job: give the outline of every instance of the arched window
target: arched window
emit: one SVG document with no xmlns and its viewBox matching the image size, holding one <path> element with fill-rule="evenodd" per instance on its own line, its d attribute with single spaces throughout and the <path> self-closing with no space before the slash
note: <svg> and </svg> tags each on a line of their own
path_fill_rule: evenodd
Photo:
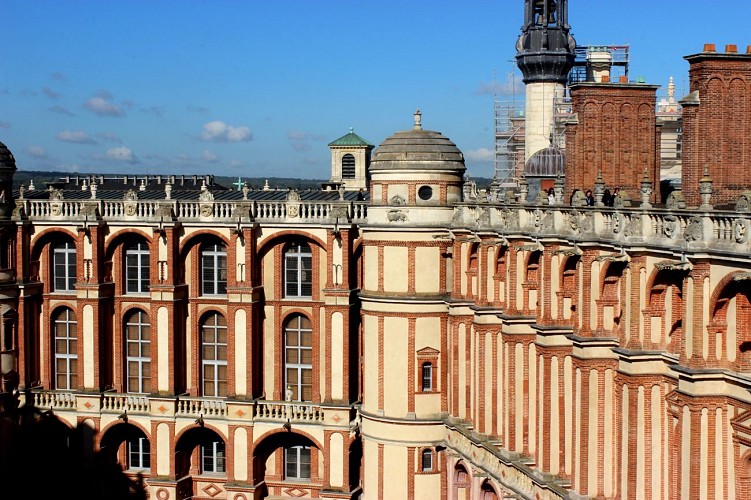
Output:
<svg viewBox="0 0 751 500">
<path fill-rule="evenodd" d="M 285 479 L 301 481 L 309 481 L 311 478 L 311 448 L 308 446 L 300 446 L 285 447 Z"/>
<path fill-rule="evenodd" d="M 151 393 L 150 323 L 148 314 L 140 310 L 133 310 L 125 318 L 125 328 L 127 383 L 127 393 Z"/>
<path fill-rule="evenodd" d="M 54 246 L 52 251 L 53 255 L 53 290 L 58 291 L 67 292 L 75 290 L 76 276 L 76 250 L 74 244 L 70 242 L 66 242 Z"/>
<path fill-rule="evenodd" d="M 422 391 L 429 392 L 433 390 L 433 366 L 431 362 L 426 362 L 422 364 Z"/>
<path fill-rule="evenodd" d="M 310 247 L 305 244 L 292 243 L 285 252 L 285 297 L 308 298 L 312 297 L 312 255 Z"/>
<path fill-rule="evenodd" d="M 290 397 L 292 401 L 312 401 L 312 330 L 310 320 L 304 316 L 297 314 L 290 317 L 285 324 L 284 333 L 285 355 L 285 387 L 291 392 Z"/>
<path fill-rule="evenodd" d="M 73 310 L 69 308 L 62 308 L 55 312 L 53 319 L 54 371 L 55 389 L 60 390 L 74 390 L 78 385 L 78 372 L 77 363 L 78 359 L 77 332 L 77 325 L 76 316 Z"/>
<path fill-rule="evenodd" d="M 225 443 L 220 440 L 216 440 L 201 445 L 201 474 L 220 474 L 226 472 L 226 454 Z"/>
<path fill-rule="evenodd" d="M 342 179 L 354 179 L 356 175 L 356 168 L 355 170 L 356 162 L 355 157 L 351 154 L 345 154 L 342 158 Z"/>
<path fill-rule="evenodd" d="M 128 469 L 142 470 L 146 470 L 150 469 L 150 444 L 148 440 L 145 436 L 134 436 L 129 438 L 127 442 L 128 458 Z"/>
<path fill-rule="evenodd" d="M 150 251 L 147 245 L 141 242 L 137 242 L 125 245 L 125 269 L 126 293 L 145 293 L 149 292 L 150 286 Z"/>
<path fill-rule="evenodd" d="M 421 470 L 424 472 L 433 472 L 433 449 L 423 449 L 421 455 Z"/>
<path fill-rule="evenodd" d="M 202 250 L 201 255 L 202 287 L 202 295 L 217 295 L 226 294 L 227 280 L 227 260 L 226 247 L 222 244 L 206 245 Z"/>
<path fill-rule="evenodd" d="M 201 327 L 201 340 L 203 396 L 212 397 L 225 397 L 227 393 L 227 332 L 226 319 L 219 313 L 210 313 L 205 317 Z"/>
</svg>

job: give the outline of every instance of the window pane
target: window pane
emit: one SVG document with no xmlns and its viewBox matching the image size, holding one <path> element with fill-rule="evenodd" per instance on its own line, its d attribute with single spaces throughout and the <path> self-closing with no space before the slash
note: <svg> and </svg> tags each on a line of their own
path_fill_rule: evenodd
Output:
<svg viewBox="0 0 751 500">
<path fill-rule="evenodd" d="M 304 349 L 306 350 L 301 350 L 300 354 L 301 356 L 301 361 L 299 361 L 303 364 L 310 365 L 312 364 L 312 350 L 310 349 Z"/>
</svg>

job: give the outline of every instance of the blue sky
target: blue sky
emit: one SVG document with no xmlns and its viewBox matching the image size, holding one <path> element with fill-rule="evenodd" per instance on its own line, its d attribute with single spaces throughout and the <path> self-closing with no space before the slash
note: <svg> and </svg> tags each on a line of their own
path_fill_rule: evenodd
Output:
<svg viewBox="0 0 751 500">
<path fill-rule="evenodd" d="M 327 180 L 331 172 L 328 144 L 351 129 L 376 146 L 392 133 L 410 128 L 416 107 L 422 111 L 424 128 L 443 132 L 465 153 L 469 177 L 493 177 L 493 88 L 505 88 L 510 74 L 516 73 L 514 44 L 521 30 L 523 0 L 158 0 L 0 0 L 0 140 L 14 152 L 19 170 L 54 170 L 87 173 L 211 174 L 244 177 L 290 177 Z M 744 19 L 749 3 L 739 0 L 708 1 L 570 0 L 569 15 L 573 35 L 580 45 L 629 45 L 631 79 L 643 76 L 647 82 L 665 87 L 671 75 L 680 91 L 687 87 L 688 64 L 682 57 L 702 51 L 703 43 L 715 43 L 719 51 L 732 42 L 744 53 L 751 40 Z"/>
</svg>

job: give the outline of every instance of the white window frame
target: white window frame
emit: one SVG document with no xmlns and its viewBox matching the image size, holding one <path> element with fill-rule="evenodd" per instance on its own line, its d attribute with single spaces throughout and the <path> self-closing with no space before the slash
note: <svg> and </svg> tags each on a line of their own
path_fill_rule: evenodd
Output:
<svg viewBox="0 0 751 500">
<path fill-rule="evenodd" d="M 290 298 L 312 298 L 312 252 L 310 246 L 305 244 L 294 243 L 285 250 L 284 261 L 284 285 L 285 297 Z"/>
<path fill-rule="evenodd" d="M 228 361 L 227 360 L 227 333 L 226 318 L 218 313 L 214 312 L 209 314 L 204 317 L 200 330 L 201 336 L 202 390 L 203 396 L 210 397 L 226 397 L 226 389 L 228 381 L 226 377 Z M 208 348 L 213 351 L 214 355 L 212 359 L 207 358 L 205 354 Z M 213 383 L 213 392 L 207 394 L 207 382 Z M 207 341 L 207 333 L 213 334 L 213 340 Z M 220 376 L 220 372 L 224 372 L 225 376 L 222 380 Z M 224 343 L 219 341 L 223 332 Z M 224 319 L 224 324 L 220 324 L 219 318 Z M 221 355 L 222 351 L 224 354 L 223 358 Z M 219 389 L 224 386 L 224 390 Z"/>
<path fill-rule="evenodd" d="M 207 296 L 226 295 L 227 291 L 227 252 L 226 245 L 218 243 L 204 247 L 201 252 L 201 294 Z"/>
<path fill-rule="evenodd" d="M 128 393 L 137 393 L 141 394 L 151 392 L 151 362 L 150 323 L 148 314 L 139 309 L 134 309 L 127 314 L 124 333 L 125 341 L 126 363 L 126 381 Z M 132 339 L 127 335 L 132 328 L 137 334 L 137 338 Z M 137 387 L 131 387 L 131 379 L 137 380 Z M 138 354 L 131 354 L 130 346 L 134 346 Z M 131 366 L 134 366 L 138 373 L 131 373 Z M 149 387 L 145 390 L 145 381 L 149 381 Z M 143 353 L 148 352 L 148 355 Z"/>
<path fill-rule="evenodd" d="M 423 392 L 433 392 L 433 366 L 432 362 L 424 362 L 421 366 L 421 383 Z"/>
<path fill-rule="evenodd" d="M 148 245 L 142 242 L 137 242 L 125 246 L 125 272 L 126 294 L 145 294 L 149 292 L 150 288 L 150 251 Z M 135 274 L 131 278 L 131 269 Z"/>
<path fill-rule="evenodd" d="M 69 292 L 74 291 L 77 277 L 76 249 L 74 244 L 67 242 L 53 247 L 53 266 L 53 291 L 60 292 Z"/>
<path fill-rule="evenodd" d="M 299 445 L 284 448 L 284 476 L 285 480 L 289 480 L 307 482 L 311 480 L 312 473 L 311 464 L 311 447 Z"/>
<path fill-rule="evenodd" d="M 75 315 L 70 308 L 65 307 L 57 310 L 53 320 L 53 339 L 55 363 L 54 364 L 54 382 L 56 390 L 74 390 L 72 378 L 75 377 L 77 381 L 78 374 L 73 372 L 72 365 L 75 365 L 77 370 L 77 362 L 78 358 L 77 349 L 78 338 L 77 333 L 77 323 L 76 319 L 71 319 L 71 314 Z M 65 364 L 66 370 L 66 379 L 65 386 L 59 386 L 58 381 L 59 376 L 58 365 L 61 362 Z M 66 347 L 64 352 L 59 352 L 58 347 L 59 343 L 64 343 Z M 58 326 L 62 326 L 64 335 L 57 335 L 61 332 Z M 75 336 L 71 336 L 71 331 L 75 332 Z"/>
<path fill-rule="evenodd" d="M 313 351 L 312 342 L 312 327 L 307 327 L 303 326 L 303 320 L 307 320 L 308 324 L 312 323 L 308 318 L 300 314 L 296 314 L 289 317 L 285 322 L 283 336 L 284 334 L 284 370 L 285 388 L 290 389 L 292 393 L 291 397 L 293 401 L 308 401 L 312 400 L 312 372 L 313 368 L 312 361 L 312 355 Z M 309 333 L 311 341 L 309 345 L 302 345 L 303 333 Z M 296 339 L 296 345 L 289 345 L 288 340 L 289 334 L 293 334 Z M 295 372 L 296 376 L 297 382 L 289 381 L 289 371 Z M 309 375 L 311 381 L 308 385 L 302 381 L 305 374 Z M 310 356 L 311 363 L 303 363 L 302 360 L 304 355 Z M 303 399 L 305 388 L 309 390 L 311 397 Z M 290 356 L 296 358 L 298 362 L 288 362 Z"/>
<path fill-rule="evenodd" d="M 432 472 L 434 469 L 434 453 L 432 449 L 423 449 L 420 456 L 421 464 L 421 468 L 422 472 Z"/>
<path fill-rule="evenodd" d="M 221 474 L 226 473 L 226 447 L 224 442 L 220 440 L 210 442 L 209 445 L 200 445 L 201 455 L 201 474 Z"/>
<path fill-rule="evenodd" d="M 128 468 L 132 470 L 149 470 L 151 465 L 150 458 L 150 441 L 144 436 L 133 438 L 127 439 L 128 459 Z"/>
</svg>

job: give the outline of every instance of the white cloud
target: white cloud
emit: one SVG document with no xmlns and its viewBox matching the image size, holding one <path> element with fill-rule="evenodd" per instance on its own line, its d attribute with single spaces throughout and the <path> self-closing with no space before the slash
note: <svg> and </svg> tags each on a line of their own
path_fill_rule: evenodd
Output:
<svg viewBox="0 0 751 500">
<path fill-rule="evenodd" d="M 86 101 L 83 105 L 83 107 L 96 114 L 102 116 L 121 116 L 125 114 L 123 108 L 111 102 L 111 97 L 107 92 L 105 98 L 100 95 L 96 96 Z M 104 90 L 99 92 L 104 93 Z"/>
<path fill-rule="evenodd" d="M 487 148 L 479 148 L 479 149 L 466 152 L 465 155 L 468 160 L 479 162 L 492 162 L 494 159 L 494 152 Z"/>
<path fill-rule="evenodd" d="M 26 153 L 30 156 L 42 159 L 42 158 L 46 158 L 48 155 L 47 151 L 43 148 L 39 146 L 31 146 L 26 149 Z"/>
<path fill-rule="evenodd" d="M 118 135 L 112 132 L 101 132 L 97 134 L 97 138 L 98 137 L 104 141 L 112 143 L 122 143 L 122 141 Z"/>
<path fill-rule="evenodd" d="M 310 139 L 310 135 L 308 132 L 302 131 L 288 131 L 287 133 L 287 137 L 291 140 L 306 140 Z"/>
<path fill-rule="evenodd" d="M 219 157 L 218 155 L 214 153 L 207 150 L 204 150 L 201 155 L 202 160 L 206 162 L 213 163 L 218 161 Z"/>
<path fill-rule="evenodd" d="M 131 149 L 127 147 L 123 146 L 122 147 L 112 148 L 106 151 L 106 158 L 113 160 L 120 161 L 132 164 L 137 163 L 139 161 Z"/>
<path fill-rule="evenodd" d="M 96 144 L 96 141 L 91 138 L 86 132 L 78 130 L 65 130 L 58 133 L 56 137 L 61 141 L 82 144 Z"/>
<path fill-rule="evenodd" d="M 68 116 L 76 116 L 71 112 L 64 107 L 57 105 L 55 105 L 48 108 L 47 109 L 52 112 Z"/>
<path fill-rule="evenodd" d="M 201 134 L 201 139 L 205 141 L 229 143 L 238 142 L 247 142 L 252 140 L 252 134 L 249 128 L 245 126 L 236 127 L 217 120 L 209 122 L 203 125 L 203 130 Z"/>
</svg>

